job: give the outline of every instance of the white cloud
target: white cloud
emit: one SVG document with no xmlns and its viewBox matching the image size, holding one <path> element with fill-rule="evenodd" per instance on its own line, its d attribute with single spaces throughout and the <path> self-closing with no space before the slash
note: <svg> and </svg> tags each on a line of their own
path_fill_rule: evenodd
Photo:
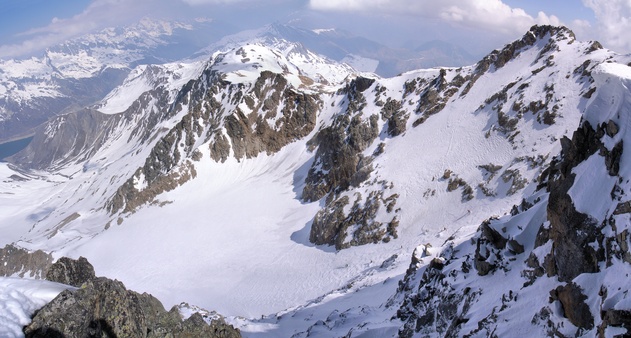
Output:
<svg viewBox="0 0 631 338">
<path fill-rule="evenodd" d="M 524 32 L 531 26 L 535 24 L 551 24 L 556 25 L 560 24 L 560 20 L 555 16 L 539 12 L 536 18 L 529 15 L 523 9 L 510 7 L 500 0 L 369 0 L 310 0 L 310 7 L 317 10 L 328 11 L 358 11 L 374 13 L 421 16 L 427 18 L 438 19 L 453 24 L 469 28 L 475 28 L 485 30 L 491 30 L 498 33 L 507 34 L 519 34 Z"/>
<path fill-rule="evenodd" d="M 32 54 L 73 37 L 105 27 L 133 22 L 141 17 L 171 6 L 170 0 L 94 0 L 84 11 L 70 18 L 60 18 L 54 17 L 47 26 L 32 29 L 18 35 L 23 40 L 16 44 L 0 46 L 0 58 L 12 58 Z"/>
<path fill-rule="evenodd" d="M 209 5 L 223 5 L 242 4 L 244 3 L 250 5 L 263 6 L 280 3 L 286 2 L 290 2 L 290 0 L 180 0 L 187 4 L 192 6 Z"/>
<path fill-rule="evenodd" d="M 227 4 L 237 3 L 246 1 L 248 0 L 181 0 L 184 2 L 190 5 L 196 6 L 197 5 Z"/>
<path fill-rule="evenodd" d="M 596 28 L 595 33 L 597 38 L 608 48 L 624 52 L 631 51 L 631 36 L 629 33 L 631 29 L 631 1 L 627 0 L 583 0 L 583 4 L 587 7 L 593 10 L 596 18 Z"/>
</svg>

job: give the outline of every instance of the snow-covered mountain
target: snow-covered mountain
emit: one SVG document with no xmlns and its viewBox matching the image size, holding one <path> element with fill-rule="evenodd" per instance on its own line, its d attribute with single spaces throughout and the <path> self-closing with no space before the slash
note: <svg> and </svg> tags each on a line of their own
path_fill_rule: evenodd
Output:
<svg viewBox="0 0 631 338">
<path fill-rule="evenodd" d="M 98 32 L 84 35 L 47 49 L 42 56 L 23 59 L 0 60 L 0 142 L 21 137 L 33 133 L 33 129 L 55 115 L 70 112 L 100 100 L 110 91 L 124 80 L 131 69 L 140 64 L 160 64 L 181 59 L 190 55 L 232 30 L 222 24 L 216 24 L 211 20 L 200 19 L 189 22 L 183 22 L 143 19 L 139 23 L 125 27 L 108 28 Z"/>
<path fill-rule="evenodd" d="M 187 58 L 201 58 L 220 50 L 225 51 L 249 42 L 257 42 L 273 45 L 273 40 L 291 41 L 300 44 L 311 51 L 351 66 L 360 71 L 372 72 L 385 76 L 392 76 L 412 69 L 432 67 L 438 65 L 462 65 L 474 60 L 447 51 L 443 48 L 426 48 L 422 50 L 393 49 L 351 33 L 334 29 L 306 29 L 278 23 L 268 25 L 258 29 L 238 32 L 227 23 L 209 19 L 197 19 L 189 21 L 167 21 L 146 18 L 131 26 L 106 28 L 98 32 L 84 35 L 47 49 L 42 56 L 22 59 L 0 60 L 0 142 L 21 138 L 32 134 L 35 128 L 54 116 L 75 111 L 99 101 L 122 82 L 137 65 L 159 65 Z"/>
<path fill-rule="evenodd" d="M 138 67 L 97 105 L 52 119 L 36 135 L 29 147 L 0 167 L 0 202 L 6 212 L 0 215 L 0 244 L 52 253 L 54 258 L 87 256 L 98 274 L 121 280 L 131 289 L 150 292 L 168 306 L 184 301 L 221 312 L 247 336 L 494 336 L 521 334 L 605 336 L 625 332 L 629 310 L 623 276 L 628 267 L 628 162 L 623 147 L 626 133 L 631 57 L 608 51 L 595 42 L 578 42 L 571 31 L 563 27 L 534 26 L 521 39 L 491 53 L 473 66 L 410 71 L 388 79 L 366 74 L 277 37 L 238 42 L 201 60 Z M 29 266 L 12 263 L 14 248 L 2 257 L 10 265 L 4 275 L 47 269 L 50 259 Z"/>
<path fill-rule="evenodd" d="M 226 36 L 203 50 L 197 55 L 206 55 L 207 53 L 232 47 L 237 47 L 242 44 L 253 41 L 269 44 L 273 44 L 275 40 L 282 40 L 298 42 L 311 51 L 342 63 L 346 63 L 360 71 L 375 73 L 383 77 L 391 77 L 415 69 L 430 68 L 438 66 L 460 66 L 473 64 L 476 60 L 464 51 L 446 42 L 436 41 L 423 45 L 416 49 L 408 48 L 392 48 L 371 40 L 367 38 L 355 35 L 347 31 L 333 28 L 309 29 L 288 24 L 274 23 L 257 29 L 249 30 Z"/>
</svg>

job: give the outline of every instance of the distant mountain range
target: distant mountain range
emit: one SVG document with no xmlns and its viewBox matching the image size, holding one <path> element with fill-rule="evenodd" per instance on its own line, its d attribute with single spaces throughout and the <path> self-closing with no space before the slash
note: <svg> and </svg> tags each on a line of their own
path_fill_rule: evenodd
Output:
<svg viewBox="0 0 631 338">
<path fill-rule="evenodd" d="M 32 134 L 36 127 L 56 115 L 71 112 L 99 101 L 123 81 L 135 66 L 145 64 L 158 65 L 187 58 L 207 58 L 208 54 L 253 39 L 275 38 L 300 43 L 306 48 L 337 61 L 345 62 L 361 71 L 374 72 L 382 76 L 391 76 L 411 69 L 432 67 L 437 65 L 468 64 L 475 61 L 448 52 L 449 46 L 432 47 L 431 51 L 394 50 L 365 38 L 332 29 L 318 30 L 308 30 L 280 24 L 274 24 L 255 30 L 236 33 L 234 28 L 225 23 L 207 19 L 199 19 L 188 22 L 165 21 L 144 19 L 137 24 L 126 27 L 105 29 L 99 32 L 82 36 L 48 49 L 41 58 L 0 60 L 0 143 Z"/>
</svg>

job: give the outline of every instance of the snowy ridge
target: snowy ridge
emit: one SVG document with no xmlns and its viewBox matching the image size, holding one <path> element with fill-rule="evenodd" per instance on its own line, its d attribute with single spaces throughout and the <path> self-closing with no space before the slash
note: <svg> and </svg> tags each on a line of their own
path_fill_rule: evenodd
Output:
<svg viewBox="0 0 631 338">
<path fill-rule="evenodd" d="M 225 53 L 218 53 L 213 59 L 213 68 L 225 75 L 225 80 L 235 83 L 253 82 L 258 78 L 261 68 L 279 74 L 283 74 L 295 88 L 307 88 L 312 87 L 312 81 L 324 85 L 337 85 L 357 73 L 354 69 L 347 65 L 337 63 L 317 55 L 305 49 L 301 45 L 281 40 L 276 40 L 269 46 L 256 40 L 252 44 L 248 44 Z"/>
<path fill-rule="evenodd" d="M 359 76 L 353 70 L 278 39 L 267 45 L 257 41 L 217 53 L 208 61 L 136 68 L 122 87 L 111 92 L 101 107 L 109 130 L 98 147 L 86 146 L 80 156 L 62 154 L 47 171 L 17 171 L 6 165 L 0 166 L 0 203 L 9 210 L 0 220 L 1 244 L 14 242 L 23 247 L 53 252 L 55 256 L 88 257 L 99 274 L 122 280 L 130 289 L 151 292 L 168 306 L 185 301 L 229 316 L 249 337 L 374 335 L 433 336 L 520 332 L 594 334 L 602 323 L 597 308 L 627 310 L 617 273 L 628 270 L 622 241 L 616 242 L 622 259 L 599 263 L 601 274 L 576 274 L 575 270 L 552 269 L 546 262 L 563 261 L 566 245 L 553 231 L 545 241 L 545 229 L 557 229 L 550 201 L 565 203 L 565 187 L 578 212 L 570 215 L 589 224 L 604 224 L 613 218 L 618 228 L 606 224 L 603 236 L 614 239 L 628 228 L 628 160 L 617 144 L 626 140 L 629 58 L 574 39 L 568 29 L 535 26 L 521 39 L 494 52 L 474 66 L 413 71 L 391 78 Z M 559 288 L 571 280 L 581 287 L 594 320 L 591 327 L 565 315 L 547 302 L 553 289 L 562 303 L 575 287 Z M 56 140 L 70 123 L 61 119 L 50 125 L 49 144 Z M 593 285 L 612 285 L 602 302 Z M 592 231 L 595 253 L 605 238 Z M 581 127 L 573 140 L 568 139 L 584 119 L 594 128 Z M 588 158 L 581 158 L 581 146 L 593 151 Z"/>
<path fill-rule="evenodd" d="M 175 63 L 160 65 L 147 65 L 139 66 L 132 70 L 122 85 L 118 86 L 94 107 L 101 112 L 107 114 L 113 114 L 126 111 L 142 94 L 157 88 L 161 88 L 169 93 L 169 104 L 174 101 L 177 94 L 186 82 L 199 77 L 206 64 L 205 62 L 195 62 L 191 63 Z"/>
</svg>

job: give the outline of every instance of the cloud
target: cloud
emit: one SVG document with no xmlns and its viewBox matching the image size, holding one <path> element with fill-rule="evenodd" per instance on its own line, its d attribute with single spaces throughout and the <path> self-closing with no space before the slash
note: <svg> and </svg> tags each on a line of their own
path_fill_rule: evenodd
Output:
<svg viewBox="0 0 631 338">
<path fill-rule="evenodd" d="M 282 3 L 288 3 L 293 0 L 180 0 L 187 4 L 192 6 L 213 5 L 227 5 L 246 4 L 250 6 L 256 6 L 260 7 Z"/>
<path fill-rule="evenodd" d="M 52 18 L 50 23 L 46 26 L 31 29 L 18 35 L 22 42 L 14 44 L 0 46 L 0 58 L 12 58 L 37 53 L 50 46 L 82 34 L 110 26 L 125 24 L 133 22 L 144 16 L 161 12 L 165 12 L 174 7 L 172 2 L 168 0 L 95 0 L 80 13 L 70 18 Z"/>
<path fill-rule="evenodd" d="M 230 4 L 243 2 L 249 0 L 182 0 L 183 2 L 194 6 L 203 5 L 224 4 Z"/>
<path fill-rule="evenodd" d="M 631 29 L 631 1 L 625 0 L 583 0 L 583 4 L 594 11 L 596 22 L 596 38 L 602 41 L 606 47 L 616 50 L 626 52 L 631 51 L 631 35 L 628 34 Z"/>
<path fill-rule="evenodd" d="M 475 28 L 505 34 L 521 34 L 534 24 L 549 24 L 556 25 L 560 24 L 560 20 L 555 16 L 539 12 L 537 17 L 532 17 L 521 8 L 512 8 L 499 0 L 443 0 L 439 1 L 433 0 L 310 0 L 310 7 L 315 10 L 328 11 L 351 11 L 400 15 L 419 16 L 432 19 L 438 19 L 442 21 L 467 28 Z"/>
</svg>

